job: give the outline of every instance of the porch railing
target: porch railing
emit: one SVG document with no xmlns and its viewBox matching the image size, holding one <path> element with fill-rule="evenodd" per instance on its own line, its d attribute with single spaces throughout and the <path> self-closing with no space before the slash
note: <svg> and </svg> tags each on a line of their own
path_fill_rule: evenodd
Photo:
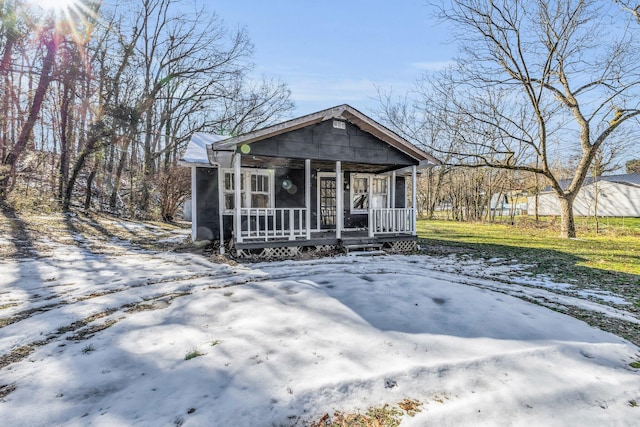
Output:
<svg viewBox="0 0 640 427">
<path fill-rule="evenodd" d="M 387 208 L 383 209 L 369 209 L 369 236 L 373 237 L 378 234 L 395 234 L 400 233 L 415 234 L 416 230 L 414 208 Z"/>
<path fill-rule="evenodd" d="M 281 239 L 286 238 L 290 240 L 295 240 L 298 238 L 310 239 L 310 229 L 305 225 L 306 208 L 240 208 L 240 219 L 241 231 L 235 233 L 237 242 L 241 242 L 245 239 L 260 239 L 266 241 L 272 239 Z"/>
</svg>

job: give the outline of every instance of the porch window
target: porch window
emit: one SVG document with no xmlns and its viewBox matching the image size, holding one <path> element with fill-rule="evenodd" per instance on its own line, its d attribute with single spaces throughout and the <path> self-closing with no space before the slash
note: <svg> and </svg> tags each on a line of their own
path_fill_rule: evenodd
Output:
<svg viewBox="0 0 640 427">
<path fill-rule="evenodd" d="M 241 208 L 272 208 L 274 204 L 273 172 L 268 170 L 243 170 L 241 173 Z M 231 215 L 235 206 L 235 199 L 234 172 L 230 170 L 224 172 L 223 193 L 224 191 L 224 212 Z"/>
<path fill-rule="evenodd" d="M 387 208 L 389 205 L 389 180 L 387 176 L 381 176 L 365 174 L 351 174 L 351 213 L 367 213 L 370 207 L 374 209 Z"/>
<path fill-rule="evenodd" d="M 388 177 L 372 177 L 372 186 L 371 207 L 374 209 L 380 209 L 388 207 Z"/>
<path fill-rule="evenodd" d="M 362 211 L 367 213 L 369 205 L 369 177 L 352 177 L 352 196 L 351 198 L 352 202 L 351 211 L 354 212 Z"/>
</svg>

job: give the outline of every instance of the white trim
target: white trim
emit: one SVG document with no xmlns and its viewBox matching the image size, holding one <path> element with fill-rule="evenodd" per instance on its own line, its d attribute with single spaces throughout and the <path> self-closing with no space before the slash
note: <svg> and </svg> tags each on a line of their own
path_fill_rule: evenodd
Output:
<svg viewBox="0 0 640 427">
<path fill-rule="evenodd" d="M 263 194 L 266 192 L 252 192 L 251 187 L 251 180 L 252 176 L 267 176 L 269 179 L 269 184 L 268 194 L 269 200 L 267 208 L 275 208 L 275 171 L 271 169 L 241 168 L 240 175 L 241 179 L 240 190 L 240 199 L 241 201 L 240 208 L 254 208 L 251 204 L 251 198 L 252 194 Z M 220 187 L 220 191 L 222 195 L 221 200 L 222 200 L 221 207 L 225 215 L 230 215 L 234 214 L 234 209 L 227 209 L 225 205 L 225 195 L 232 192 L 225 188 L 226 174 L 234 174 L 234 189 L 236 185 L 235 174 L 235 169 L 222 169 L 222 181 Z M 234 207 L 238 204 L 235 201 Z M 244 195 L 242 189 L 244 187 Z M 235 189 L 232 191 L 235 193 Z"/>
<path fill-rule="evenodd" d="M 344 200 L 343 202 L 344 192 L 343 179 L 341 167 L 341 161 L 336 161 L 335 169 L 336 183 L 336 238 L 341 240 L 341 232 L 343 227 L 344 215 Z"/>
<path fill-rule="evenodd" d="M 305 215 L 306 233 L 306 237 L 308 241 L 311 237 L 311 159 L 305 159 L 305 208 L 306 210 Z"/>
<path fill-rule="evenodd" d="M 197 236 L 197 181 L 196 176 L 197 170 L 196 166 L 192 166 L 191 169 L 191 222 L 192 222 L 191 227 L 192 241 L 196 242 Z"/>
<path fill-rule="evenodd" d="M 417 199 L 417 168 L 414 164 L 412 167 L 412 210 L 413 208 L 412 215 L 412 221 L 414 225 L 413 228 L 412 235 L 417 235 L 417 220 L 416 222 L 417 209 L 416 205 Z"/>
<path fill-rule="evenodd" d="M 389 196 L 389 201 L 388 206 L 391 208 L 396 208 L 396 196 L 395 192 L 396 180 L 396 171 L 394 170 L 391 175 L 389 191 L 390 195 Z"/>
<path fill-rule="evenodd" d="M 385 194 L 386 198 L 386 204 L 381 208 L 389 208 L 390 204 L 390 180 L 388 175 L 361 173 L 351 173 L 350 178 L 349 196 L 350 200 L 350 214 L 367 214 L 372 207 L 373 195 L 373 179 L 384 179 L 387 183 L 387 190 Z M 358 178 L 367 178 L 367 209 L 355 209 L 353 204 L 354 198 L 354 180 Z"/>
<path fill-rule="evenodd" d="M 222 181 L 224 174 L 219 166 L 217 169 L 218 175 L 218 200 L 219 232 L 219 236 L 220 246 L 219 251 L 221 255 L 225 255 L 224 238 L 224 192 L 220 190 L 224 184 Z"/>
<path fill-rule="evenodd" d="M 336 174 L 332 172 L 317 172 L 316 182 L 317 190 L 316 194 L 317 198 L 316 212 L 317 214 L 316 227 L 315 231 L 319 231 L 322 230 L 321 225 L 321 215 L 322 217 L 321 206 L 320 195 L 321 189 L 320 182 L 321 178 L 335 178 Z M 337 226 L 337 187 L 336 190 L 336 221 L 335 225 Z"/>
<path fill-rule="evenodd" d="M 241 153 L 236 153 L 233 158 L 234 174 L 234 230 L 236 233 L 235 237 L 237 242 L 242 242 L 241 221 L 240 209 L 241 209 Z"/>
</svg>

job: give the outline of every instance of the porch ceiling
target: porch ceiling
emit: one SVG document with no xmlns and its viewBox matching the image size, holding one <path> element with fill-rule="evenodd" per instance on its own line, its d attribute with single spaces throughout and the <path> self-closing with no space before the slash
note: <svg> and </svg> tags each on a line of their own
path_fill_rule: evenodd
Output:
<svg viewBox="0 0 640 427">
<path fill-rule="evenodd" d="M 306 160 L 261 156 L 246 155 L 242 157 L 242 167 L 273 168 L 304 169 Z M 342 171 L 379 174 L 406 167 L 405 165 L 381 165 L 367 164 L 348 162 L 341 162 Z M 315 170 L 328 171 L 335 171 L 335 162 L 329 161 L 311 160 L 311 168 Z"/>
</svg>

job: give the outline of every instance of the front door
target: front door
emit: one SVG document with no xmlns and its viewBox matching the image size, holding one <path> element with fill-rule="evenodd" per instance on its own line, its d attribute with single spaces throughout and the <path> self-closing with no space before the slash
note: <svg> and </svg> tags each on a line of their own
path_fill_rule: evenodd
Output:
<svg viewBox="0 0 640 427">
<path fill-rule="evenodd" d="M 335 175 L 331 176 L 319 176 L 319 184 L 318 188 L 319 194 L 319 225 L 320 229 L 335 229 L 336 223 L 336 180 Z"/>
</svg>

